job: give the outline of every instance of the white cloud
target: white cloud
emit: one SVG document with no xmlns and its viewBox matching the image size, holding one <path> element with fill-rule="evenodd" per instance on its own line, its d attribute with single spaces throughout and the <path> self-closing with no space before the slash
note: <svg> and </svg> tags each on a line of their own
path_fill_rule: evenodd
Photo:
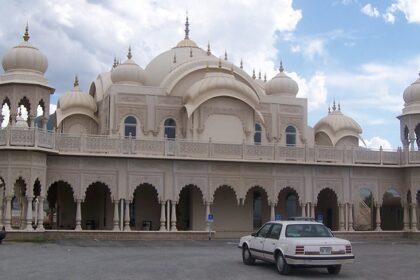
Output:
<svg viewBox="0 0 420 280">
<path fill-rule="evenodd" d="M 382 15 L 385 21 L 389 23 L 394 24 L 395 22 L 395 15 L 394 17 L 393 13 L 389 12 L 387 12 Z"/>
<path fill-rule="evenodd" d="M 410 23 L 420 23 L 420 1 L 418 0 L 398 0 L 397 2 L 393 4 L 388 8 L 390 13 L 394 13 L 397 11 L 401 11 L 405 16 L 406 20 Z"/>
<path fill-rule="evenodd" d="M 326 53 L 324 41 L 322 39 L 316 38 L 318 39 L 314 39 L 308 42 L 306 47 L 303 48 L 303 52 L 305 57 L 310 60 L 312 60 L 317 57 L 323 57 Z"/>
<path fill-rule="evenodd" d="M 305 78 L 299 76 L 296 72 L 288 73 L 288 75 L 297 82 L 299 86 L 299 90 L 298 97 L 307 98 L 308 100 L 308 110 L 312 111 L 317 109 L 324 105 L 326 101 L 328 92 L 326 86 L 326 76 L 321 72 L 316 72 L 314 76 L 311 77 L 308 82 Z"/>
<path fill-rule="evenodd" d="M 378 9 L 369 3 L 367 4 L 361 8 L 361 12 L 370 17 L 379 17 L 380 15 Z"/>
<path fill-rule="evenodd" d="M 392 147 L 389 141 L 380 137 L 375 136 L 370 139 L 364 139 L 364 141 L 367 147 L 369 148 L 378 149 L 381 147 L 385 150 L 391 150 L 392 148 Z"/>
</svg>

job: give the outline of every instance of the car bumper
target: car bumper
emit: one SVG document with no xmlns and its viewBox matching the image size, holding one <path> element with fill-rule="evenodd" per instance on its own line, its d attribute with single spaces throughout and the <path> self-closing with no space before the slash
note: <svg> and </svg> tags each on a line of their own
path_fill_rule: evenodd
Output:
<svg viewBox="0 0 420 280">
<path fill-rule="evenodd" d="M 355 258 L 354 255 L 336 256 L 294 256 L 286 255 L 285 258 L 287 263 L 291 265 L 297 265 L 318 266 L 322 266 L 337 265 L 344 264 L 353 263 Z"/>
</svg>

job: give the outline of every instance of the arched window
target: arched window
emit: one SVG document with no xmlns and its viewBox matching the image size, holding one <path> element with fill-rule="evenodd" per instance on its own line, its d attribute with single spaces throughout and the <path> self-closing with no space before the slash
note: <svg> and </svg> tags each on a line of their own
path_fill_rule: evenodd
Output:
<svg viewBox="0 0 420 280">
<path fill-rule="evenodd" d="M 171 118 L 169 118 L 165 120 L 164 125 L 164 132 L 165 138 L 170 139 L 175 139 L 176 137 L 176 125 L 175 121 Z"/>
<path fill-rule="evenodd" d="M 261 144 L 261 138 L 262 130 L 261 125 L 257 123 L 256 125 L 255 123 L 255 127 L 254 142 L 256 144 Z"/>
<path fill-rule="evenodd" d="M 288 126 L 285 131 L 286 133 L 286 145 L 289 146 L 295 146 L 296 144 L 296 129 L 292 126 Z"/>
<path fill-rule="evenodd" d="M 125 118 L 124 123 L 124 135 L 125 137 L 129 137 L 130 136 L 135 138 L 136 136 L 136 132 L 137 120 L 133 116 L 129 116 Z"/>
<path fill-rule="evenodd" d="M 258 192 L 254 192 L 253 195 L 253 228 L 260 228 L 262 225 L 262 197 L 260 193 Z"/>
<path fill-rule="evenodd" d="M 287 217 L 293 217 L 298 215 L 298 202 L 297 195 L 293 193 L 291 193 L 287 195 L 286 200 L 286 213 Z"/>
</svg>

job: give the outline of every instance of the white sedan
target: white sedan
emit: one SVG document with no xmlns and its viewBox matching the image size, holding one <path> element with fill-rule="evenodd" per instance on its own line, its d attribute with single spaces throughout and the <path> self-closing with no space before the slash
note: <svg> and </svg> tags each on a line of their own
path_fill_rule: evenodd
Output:
<svg viewBox="0 0 420 280">
<path fill-rule="evenodd" d="M 329 229 L 321 223 L 309 221 L 273 221 L 265 224 L 255 233 L 241 238 L 238 246 L 242 249 L 242 255 L 243 261 L 246 265 L 250 265 L 254 264 L 256 259 L 271 262 L 276 264 L 277 269 L 280 274 L 288 274 L 292 266 L 319 267 L 326 267 L 330 274 L 339 274 L 342 264 L 353 263 L 355 258 L 352 252 L 352 248 L 351 243 L 347 240 L 335 238 Z"/>
</svg>

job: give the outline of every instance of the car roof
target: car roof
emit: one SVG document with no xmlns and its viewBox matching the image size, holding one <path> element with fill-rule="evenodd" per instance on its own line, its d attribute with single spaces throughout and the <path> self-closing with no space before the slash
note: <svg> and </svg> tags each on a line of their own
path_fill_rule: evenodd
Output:
<svg viewBox="0 0 420 280">
<path fill-rule="evenodd" d="M 296 220 L 283 220 L 279 221 L 270 221 L 266 223 L 273 223 L 286 225 L 291 224 L 323 224 L 315 221 Z"/>
</svg>

